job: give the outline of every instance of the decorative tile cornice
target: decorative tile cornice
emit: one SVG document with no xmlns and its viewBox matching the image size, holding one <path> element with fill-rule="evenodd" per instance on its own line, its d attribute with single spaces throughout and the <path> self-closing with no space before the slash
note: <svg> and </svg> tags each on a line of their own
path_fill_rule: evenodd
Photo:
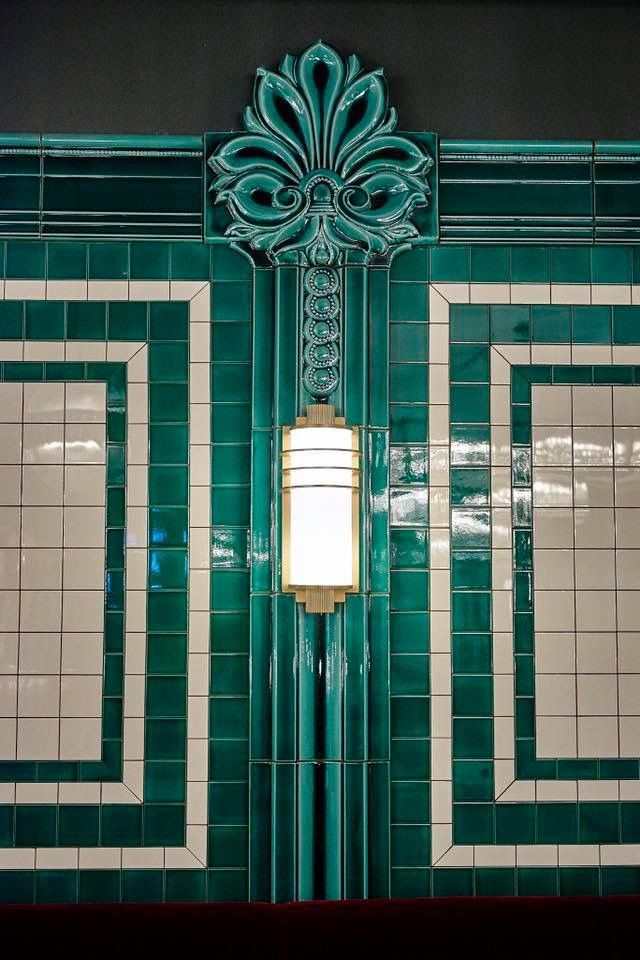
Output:
<svg viewBox="0 0 640 960">
<path fill-rule="evenodd" d="M 397 133 L 397 113 L 388 103 L 387 84 L 380 69 L 365 73 L 356 55 L 345 60 L 331 47 L 319 41 L 297 58 L 285 56 L 277 72 L 261 68 L 257 72 L 252 103 L 243 114 L 244 132 L 221 143 L 207 159 L 214 176 L 210 189 L 214 204 L 225 205 L 231 218 L 225 235 L 265 254 L 271 263 L 297 263 L 314 266 L 353 262 L 368 263 L 377 258 L 387 258 L 391 251 L 421 236 L 413 218 L 415 208 L 428 206 L 430 193 L 427 175 L 435 161 L 420 139 Z"/>
</svg>

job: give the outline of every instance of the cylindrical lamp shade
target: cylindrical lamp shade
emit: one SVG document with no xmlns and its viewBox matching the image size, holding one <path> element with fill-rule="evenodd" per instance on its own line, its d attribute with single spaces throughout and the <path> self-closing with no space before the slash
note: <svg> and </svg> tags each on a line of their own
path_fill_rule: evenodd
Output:
<svg viewBox="0 0 640 960">
<path fill-rule="evenodd" d="M 356 430 L 342 426 L 344 420 L 335 417 L 333 408 L 323 405 L 320 413 L 316 406 L 309 407 L 307 418 L 298 418 L 296 426 L 285 430 L 283 444 L 283 591 L 295 591 L 298 600 L 306 603 L 307 609 L 313 612 L 330 612 L 335 602 L 344 599 L 344 594 L 358 589 L 358 435 Z"/>
</svg>

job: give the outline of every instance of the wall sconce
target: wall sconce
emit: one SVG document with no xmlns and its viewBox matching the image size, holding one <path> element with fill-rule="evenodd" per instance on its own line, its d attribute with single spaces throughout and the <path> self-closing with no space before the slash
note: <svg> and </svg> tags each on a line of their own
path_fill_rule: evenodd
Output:
<svg viewBox="0 0 640 960">
<path fill-rule="evenodd" d="M 304 602 L 308 613 L 331 613 L 336 602 L 344 602 L 346 593 L 358 591 L 359 571 L 359 438 L 357 428 L 346 428 L 344 418 L 335 416 L 335 407 L 328 404 L 312 404 L 307 407 L 307 416 L 297 418 L 295 427 L 285 427 L 283 431 L 283 465 L 282 488 L 283 504 L 282 591 L 295 593 L 297 602 Z"/>
</svg>

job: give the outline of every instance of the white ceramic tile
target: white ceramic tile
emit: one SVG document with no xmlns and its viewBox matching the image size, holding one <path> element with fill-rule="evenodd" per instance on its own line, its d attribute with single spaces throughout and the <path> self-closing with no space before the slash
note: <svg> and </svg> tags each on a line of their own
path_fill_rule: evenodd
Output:
<svg viewBox="0 0 640 960">
<path fill-rule="evenodd" d="M 618 385 L 613 388 L 613 399 L 614 423 L 619 426 L 628 426 L 637 427 L 640 423 L 640 391 L 637 386 L 626 386 Z"/>
<path fill-rule="evenodd" d="M 84 760 L 99 759 L 101 755 L 101 720 L 83 717 L 82 719 L 76 718 L 61 718 L 60 723 L 60 760 Z"/>
<path fill-rule="evenodd" d="M 0 674 L 12 674 L 17 672 L 18 662 L 18 633 L 0 633 Z"/>
<path fill-rule="evenodd" d="M 565 549 L 534 549 L 534 571 L 536 588 L 543 590 L 552 590 L 556 589 L 573 590 L 575 585 L 574 576 L 574 551 Z"/>
<path fill-rule="evenodd" d="M 105 514 L 104 507 L 72 506 L 66 506 L 64 510 L 64 546 L 77 548 L 86 547 L 105 547 Z"/>
<path fill-rule="evenodd" d="M 542 508 L 534 511 L 534 542 L 538 548 L 573 548 L 574 539 L 573 522 L 573 513 L 571 509 L 561 508 Z"/>
<path fill-rule="evenodd" d="M 61 464 L 63 460 L 64 445 L 63 443 L 64 431 L 62 423 L 45 424 L 41 423 L 24 424 L 22 436 L 22 459 L 25 464 Z"/>
<path fill-rule="evenodd" d="M 586 631 L 591 630 L 599 632 L 603 632 L 615 630 L 617 625 L 616 602 L 616 591 L 599 590 L 595 591 L 589 590 L 576 590 L 575 598 L 576 616 L 576 627 L 578 631 Z"/>
<path fill-rule="evenodd" d="M 21 476 L 21 468 L 17 465 L 0 465 L 0 506 L 17 506 L 20 502 Z"/>
<path fill-rule="evenodd" d="M 532 433 L 533 445 L 533 462 L 535 466 L 567 466 L 573 463 L 573 446 L 572 431 L 570 426 L 535 426 Z"/>
<path fill-rule="evenodd" d="M 64 418 L 64 383 L 25 383 L 23 388 L 24 394 L 24 422 L 62 422 Z"/>
<path fill-rule="evenodd" d="M 20 569 L 20 552 L 15 548 L 4 548 L 0 547 L 0 589 L 17 589 L 19 585 Z"/>
<path fill-rule="evenodd" d="M 573 472 L 574 494 L 574 505 L 580 507 L 601 507 L 605 506 L 614 507 L 614 474 L 611 468 L 603 466 L 592 466 L 588 467 L 576 466 Z"/>
<path fill-rule="evenodd" d="M 615 469 L 615 498 L 616 507 L 627 508 L 640 508 L 640 467 L 619 467 Z"/>
<path fill-rule="evenodd" d="M 15 423 L 19 424 L 22 423 L 22 384 L 18 383 L 0 383 L 0 422 Z"/>
<path fill-rule="evenodd" d="M 5 464 L 20 464 L 22 459 L 22 430 L 20 424 L 8 423 L 2 423 L 0 426 L 0 463 Z"/>
<path fill-rule="evenodd" d="M 628 674 L 622 675 L 618 678 L 619 710 L 621 716 L 640 716 L 640 674 Z"/>
<path fill-rule="evenodd" d="M 51 718 L 31 718 L 23 717 L 18 719 L 17 760 L 49 760 L 58 759 L 59 733 L 58 724 L 52 722 Z"/>
<path fill-rule="evenodd" d="M 536 711 L 538 716 L 575 716 L 576 710 L 576 689 L 575 676 L 571 674 L 542 674 L 536 677 L 535 685 Z"/>
<path fill-rule="evenodd" d="M 64 573 L 64 583 L 65 589 L 86 589 L 95 590 L 104 588 L 105 574 L 105 557 L 104 550 L 92 549 L 66 548 L 63 555 Z"/>
<path fill-rule="evenodd" d="M 614 510 L 606 508 L 576 508 L 574 512 L 575 533 L 575 545 L 577 549 L 584 548 L 613 548 L 615 544 L 614 529 Z M 621 511 L 616 511 L 618 517 Z"/>
<path fill-rule="evenodd" d="M 575 629 L 574 595 L 573 591 L 552 590 L 543 591 L 535 590 L 534 601 L 536 628 L 544 632 L 571 631 Z"/>
<path fill-rule="evenodd" d="M 591 286 L 582 284 L 560 284 L 556 283 L 551 285 L 551 302 L 554 304 L 590 304 L 591 300 Z"/>
<path fill-rule="evenodd" d="M 532 425 L 565 425 L 571 422 L 571 387 L 565 386 L 532 385 Z"/>
<path fill-rule="evenodd" d="M 597 386 L 590 385 L 586 386 L 572 386 L 573 404 L 573 424 L 579 426 L 609 426 L 613 423 L 612 416 L 613 390 L 611 386 Z"/>
<path fill-rule="evenodd" d="M 577 669 L 580 674 L 615 674 L 617 669 L 617 635 L 614 631 L 602 633 L 596 632 L 578 633 L 576 637 L 576 647 Z"/>
<path fill-rule="evenodd" d="M 86 506 L 99 507 L 105 504 L 105 464 L 89 464 L 83 463 L 79 464 L 64 465 L 64 502 L 65 508 L 69 506 Z"/>
<path fill-rule="evenodd" d="M 89 675 L 93 674 L 101 676 L 103 668 L 103 639 L 100 633 L 79 633 L 63 633 L 61 649 L 62 653 L 62 673 L 66 675 L 75 674 Z"/>
<path fill-rule="evenodd" d="M 62 676 L 61 683 L 60 717 L 100 717 L 102 713 L 102 676 Z"/>
<path fill-rule="evenodd" d="M 603 716 L 578 716 L 578 755 L 583 758 L 597 758 L 618 756 L 618 716 Z"/>
<path fill-rule="evenodd" d="M 0 717 L 7 718 L 15 718 L 17 714 L 17 680 L 16 676 L 4 675 L 0 675 Z"/>
<path fill-rule="evenodd" d="M 58 675 L 60 671 L 60 633 L 30 633 L 22 632 L 20 636 L 19 649 L 19 673 L 23 675 Z"/>
<path fill-rule="evenodd" d="M 551 300 L 551 285 L 547 283 L 526 284 L 524 283 L 515 283 L 511 285 L 511 303 L 516 304 L 549 304 Z"/>
<path fill-rule="evenodd" d="M 640 427 L 620 426 L 614 426 L 614 461 L 616 466 L 632 466 L 636 467 L 640 466 Z"/>
<path fill-rule="evenodd" d="M 577 698 L 578 716 L 618 716 L 618 702 L 617 679 L 614 674 L 578 674 L 577 679 Z"/>
<path fill-rule="evenodd" d="M 538 716 L 536 720 L 536 743 L 537 755 L 542 758 L 572 758 L 577 756 L 576 743 L 576 722 L 575 717 L 563 716 L 554 717 L 546 716 Z"/>
<path fill-rule="evenodd" d="M 611 426 L 606 427 L 574 427 L 573 434 L 574 464 L 579 465 L 613 466 L 613 430 Z"/>
<path fill-rule="evenodd" d="M 66 423 L 65 428 L 65 462 L 80 464 L 103 464 L 105 460 L 105 424 Z"/>
<path fill-rule="evenodd" d="M 640 548 L 640 509 L 636 508 L 626 509 L 620 508 L 616 510 L 615 524 L 616 546 L 620 548 Z"/>
<path fill-rule="evenodd" d="M 620 756 L 628 758 L 637 758 L 640 754 L 640 716 L 625 716 L 620 718 L 619 724 L 620 732 Z"/>
<path fill-rule="evenodd" d="M 640 623 L 640 592 L 636 591 L 621 591 L 618 593 L 617 616 L 617 623 L 620 630 L 625 631 L 631 631 L 637 628 Z"/>
<path fill-rule="evenodd" d="M 33 548 L 24 546 L 21 552 L 21 563 L 20 584 L 23 589 L 59 590 L 62 586 L 62 550 L 58 548 L 39 547 Z"/>
<path fill-rule="evenodd" d="M 24 547 L 59 547 L 62 542 L 62 512 L 59 507 L 22 507 L 22 543 Z"/>
<path fill-rule="evenodd" d="M 19 604 L 17 592 L 13 590 L 0 590 L 0 631 L 6 631 L 11 632 L 18 630 L 19 618 Z"/>
<path fill-rule="evenodd" d="M 59 628 L 61 613 L 61 602 L 62 596 L 60 590 L 20 590 L 20 630 L 26 632 L 48 632 Z"/>
<path fill-rule="evenodd" d="M 546 633 L 536 631 L 535 642 L 535 665 L 536 675 L 545 674 L 565 674 L 574 672 L 576 668 L 576 652 L 574 635 L 570 633 Z M 511 644 L 511 654 L 513 657 L 513 649 Z"/>
</svg>

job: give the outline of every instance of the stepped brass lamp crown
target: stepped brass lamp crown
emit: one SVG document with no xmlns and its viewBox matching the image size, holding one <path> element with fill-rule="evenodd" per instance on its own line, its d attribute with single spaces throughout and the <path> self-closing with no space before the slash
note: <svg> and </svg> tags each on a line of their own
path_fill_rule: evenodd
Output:
<svg viewBox="0 0 640 960">
<path fill-rule="evenodd" d="M 283 437 L 282 495 L 283 501 L 282 585 L 283 592 L 295 592 L 297 602 L 304 603 L 308 613 L 331 613 L 336 602 L 344 602 L 346 594 L 359 590 L 359 440 L 357 428 L 346 427 L 344 418 L 335 416 L 335 406 L 323 403 L 308 405 L 306 416 L 297 418 L 295 427 L 284 427 Z"/>
</svg>

